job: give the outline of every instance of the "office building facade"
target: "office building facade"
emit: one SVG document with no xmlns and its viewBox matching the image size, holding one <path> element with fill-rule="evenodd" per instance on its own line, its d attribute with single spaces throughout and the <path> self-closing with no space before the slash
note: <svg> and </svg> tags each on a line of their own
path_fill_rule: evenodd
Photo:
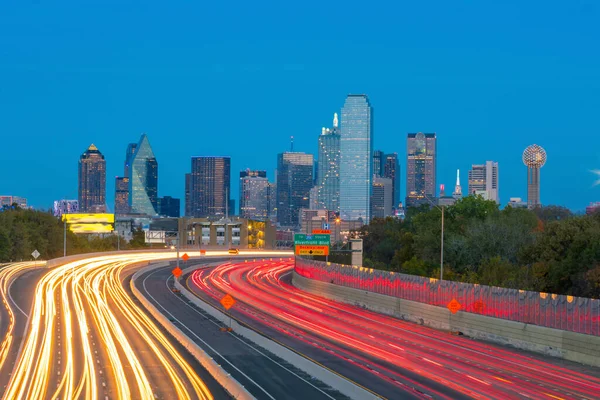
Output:
<svg viewBox="0 0 600 400">
<path fill-rule="evenodd" d="M 384 218 L 392 215 L 393 189 L 392 179 L 375 176 L 373 179 L 373 185 L 371 201 L 371 218 Z"/>
<path fill-rule="evenodd" d="M 202 218 L 220 216 L 225 216 L 227 210 L 230 204 L 230 170 L 231 162 L 230 157 L 192 157 L 191 162 L 191 172 L 189 176 L 186 180 L 189 192 L 188 199 L 189 204 L 186 205 L 186 211 L 191 217 Z M 235 213 L 232 208 L 231 213 Z"/>
<path fill-rule="evenodd" d="M 473 164 L 471 169 L 468 173 L 468 195 L 481 195 L 486 199 L 495 201 L 496 203 L 500 203 L 499 199 L 498 170 L 498 163 L 493 161 L 486 161 L 486 164 Z"/>
<path fill-rule="evenodd" d="M 308 208 L 309 202 L 310 191 L 313 186 L 313 155 L 299 152 L 286 152 L 278 155 L 277 170 L 277 219 L 280 226 L 289 227 L 295 227 L 299 225 L 299 218 L 298 213 L 301 208 Z"/>
<path fill-rule="evenodd" d="M 437 139 L 435 133 L 420 133 L 409 133 L 407 137 L 407 169 L 406 207 L 417 207 L 423 204 L 428 204 L 435 201 L 436 187 L 436 169 L 437 147 Z"/>
<path fill-rule="evenodd" d="M 262 221 L 267 220 L 269 215 L 269 197 L 270 193 L 268 180 L 266 176 L 266 171 L 254 171 L 248 169 L 240 172 L 240 177 L 239 188 L 240 192 L 239 201 L 239 214 L 240 218 L 244 218 Z"/>
<path fill-rule="evenodd" d="M 149 216 L 154 216 L 158 215 L 158 209 L 157 205 L 158 195 L 158 164 L 146 134 L 142 134 L 140 140 L 131 156 L 129 166 L 126 159 L 126 169 L 128 173 L 129 183 L 129 212 L 135 214 L 141 214 Z M 129 157 L 129 146 L 127 157 Z"/>
<path fill-rule="evenodd" d="M 180 199 L 169 196 L 164 196 L 158 199 L 158 208 L 160 217 L 175 218 L 180 218 Z"/>
<path fill-rule="evenodd" d="M 78 174 L 78 202 L 80 211 L 86 213 L 102 213 L 106 212 L 106 162 L 104 157 L 95 145 L 91 144 L 87 150 L 80 156 Z"/>
<path fill-rule="evenodd" d="M 398 154 L 396 153 L 391 153 L 384 156 L 382 160 L 383 164 L 381 170 L 382 168 L 382 177 L 391 179 L 392 183 L 392 207 L 397 208 L 401 201 L 400 197 L 401 183 L 401 172 Z"/>
<path fill-rule="evenodd" d="M 342 109 L 341 124 L 340 153 L 340 214 L 342 219 L 349 220 L 361 220 L 366 224 L 370 219 L 370 202 L 372 189 L 373 167 L 373 128 L 372 110 L 367 95 L 351 95 L 347 97 Z"/>
<path fill-rule="evenodd" d="M 129 214 L 129 177 L 115 177 L 115 203 L 114 210 L 115 214 L 120 215 Z"/>
<path fill-rule="evenodd" d="M 316 185 L 318 193 L 317 198 L 318 208 L 330 210 L 339 211 L 340 185 L 340 134 L 338 126 L 338 115 L 334 114 L 333 128 L 322 128 L 322 132 L 318 141 L 319 148 L 318 155 L 318 176 Z"/>
<path fill-rule="evenodd" d="M 373 153 L 373 175 L 377 177 L 380 177 L 384 175 L 385 156 L 382 150 L 375 150 Z"/>
</svg>

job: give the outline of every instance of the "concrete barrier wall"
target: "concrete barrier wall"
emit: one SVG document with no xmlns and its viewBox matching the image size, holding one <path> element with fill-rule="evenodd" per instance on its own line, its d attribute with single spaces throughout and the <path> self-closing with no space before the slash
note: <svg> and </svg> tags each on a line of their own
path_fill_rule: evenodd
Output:
<svg viewBox="0 0 600 400">
<path fill-rule="evenodd" d="M 136 287 L 134 282 L 142 273 L 167 266 L 170 264 L 162 262 L 153 264 L 136 272 L 133 276 L 130 283 L 133 292 L 135 296 L 150 313 L 176 340 L 186 348 L 215 379 L 224 389 L 236 399 L 245 400 L 256 400 L 241 384 L 213 360 L 204 350 L 194 343 L 192 339 L 171 323 L 168 318 L 157 309 L 153 304 L 148 301 Z"/>
<path fill-rule="evenodd" d="M 357 400 L 378 399 L 379 397 L 360 386 L 340 375 L 295 352 L 256 332 L 239 324 L 234 320 L 230 320 L 229 316 L 211 305 L 203 301 L 189 291 L 177 280 L 174 285 L 192 303 L 216 319 L 225 324 L 230 325 L 234 332 L 239 335 L 248 339 L 259 346 L 265 349 L 313 377 L 323 382 L 346 396 Z M 198 268 L 196 266 L 182 270 L 184 275 Z"/>
<path fill-rule="evenodd" d="M 600 366 L 600 337 L 527 324 L 458 311 L 453 315 L 447 308 L 430 305 L 334 284 L 306 278 L 293 271 L 292 282 L 297 288 L 334 300 L 362 307 L 380 313 L 385 314 L 434 328 L 461 332 L 466 335 L 475 338 L 513 346 L 518 348 L 537 352 L 593 366 Z"/>
</svg>

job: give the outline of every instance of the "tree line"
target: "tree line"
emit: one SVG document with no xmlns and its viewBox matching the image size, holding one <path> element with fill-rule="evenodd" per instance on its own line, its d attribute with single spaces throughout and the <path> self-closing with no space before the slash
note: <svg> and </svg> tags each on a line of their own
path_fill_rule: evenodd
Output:
<svg viewBox="0 0 600 400">
<path fill-rule="evenodd" d="M 64 228 L 63 223 L 49 212 L 26 209 L 20 209 L 17 205 L 2 208 L 0 214 L 0 262 L 23 261 L 34 259 L 31 254 L 35 249 L 41 254 L 40 258 L 45 260 L 63 256 L 63 244 Z M 77 235 L 67 230 L 67 255 L 117 250 L 117 240 L 120 240 L 120 249 L 136 249 L 145 247 L 144 232 L 136 231 L 133 239 L 128 243 L 114 235 L 107 235 L 103 237 L 98 235 Z"/>
<path fill-rule="evenodd" d="M 444 279 L 511 288 L 586 297 L 600 297 L 600 214 L 576 216 L 564 207 L 550 206 L 530 210 L 508 207 L 501 210 L 494 201 L 487 201 L 480 197 L 468 196 L 445 208 L 444 251 Z M 439 278 L 440 272 L 441 230 L 441 209 L 423 206 L 408 209 L 405 221 L 394 218 L 376 219 L 354 234 L 363 239 L 364 253 L 364 265 L 368 267 L 416 275 Z"/>
</svg>

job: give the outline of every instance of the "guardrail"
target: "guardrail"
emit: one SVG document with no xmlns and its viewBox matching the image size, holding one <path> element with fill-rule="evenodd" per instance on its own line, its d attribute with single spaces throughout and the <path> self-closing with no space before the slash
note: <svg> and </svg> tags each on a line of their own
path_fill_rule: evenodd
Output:
<svg viewBox="0 0 600 400">
<path fill-rule="evenodd" d="M 304 259 L 296 256 L 295 272 L 300 276 L 320 281 L 441 307 L 446 307 L 454 298 L 460 305 L 460 311 L 491 317 L 595 336 L 600 336 L 600 299 L 594 299 L 519 290 L 435 279 L 366 268 Z"/>
</svg>

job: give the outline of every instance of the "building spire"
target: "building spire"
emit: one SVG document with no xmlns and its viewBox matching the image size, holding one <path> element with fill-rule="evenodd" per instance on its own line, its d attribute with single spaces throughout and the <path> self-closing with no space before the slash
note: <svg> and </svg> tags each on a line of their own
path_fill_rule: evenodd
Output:
<svg viewBox="0 0 600 400">
<path fill-rule="evenodd" d="M 459 199 L 462 198 L 462 189 L 460 183 L 460 172 L 457 168 L 457 179 L 455 189 L 453 194 L 452 195 L 455 199 Z"/>
<path fill-rule="evenodd" d="M 334 113 L 333 123 L 333 127 L 336 128 L 338 128 L 338 114 L 336 113 Z"/>
<path fill-rule="evenodd" d="M 291 143 L 291 152 L 295 151 L 294 150 L 294 137 L 292 136 L 290 137 Z"/>
</svg>

